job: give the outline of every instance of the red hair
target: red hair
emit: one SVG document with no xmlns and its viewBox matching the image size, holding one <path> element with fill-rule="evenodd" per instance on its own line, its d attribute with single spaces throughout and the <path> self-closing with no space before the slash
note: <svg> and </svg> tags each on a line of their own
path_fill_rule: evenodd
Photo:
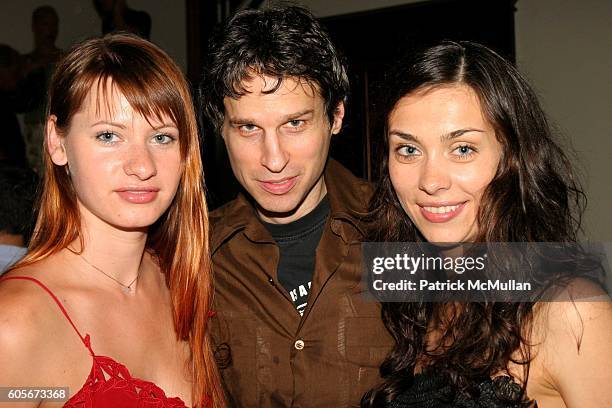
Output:
<svg viewBox="0 0 612 408">
<path fill-rule="evenodd" d="M 155 256 L 165 277 L 172 298 L 174 326 L 178 338 L 189 343 L 191 351 L 192 379 L 193 383 L 192 396 L 197 405 L 224 406 L 225 402 L 220 377 L 213 355 L 207 322 L 211 309 L 213 292 L 211 266 L 208 242 L 209 228 L 203 180 L 203 172 L 195 113 L 189 88 L 180 70 L 166 53 L 148 41 L 127 34 L 116 34 L 79 43 L 61 60 L 49 86 L 48 115 L 55 115 L 58 132 L 64 133 L 69 129 L 70 121 L 94 86 L 104 91 L 109 80 L 126 98 L 134 110 L 147 117 L 169 116 L 178 127 L 180 152 L 183 163 L 180 184 L 170 208 L 149 230 L 146 248 Z M 28 253 L 14 268 L 32 264 L 58 252 L 77 239 L 82 241 L 80 216 L 70 178 L 65 169 L 54 164 L 47 151 L 44 156 L 44 177 L 36 224 Z"/>
</svg>

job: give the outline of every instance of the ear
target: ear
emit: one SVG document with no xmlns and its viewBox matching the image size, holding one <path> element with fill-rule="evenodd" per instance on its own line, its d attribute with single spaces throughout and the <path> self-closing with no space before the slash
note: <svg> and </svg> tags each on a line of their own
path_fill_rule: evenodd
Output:
<svg viewBox="0 0 612 408">
<path fill-rule="evenodd" d="M 345 112 L 344 106 L 344 102 L 340 102 L 337 106 L 334 112 L 334 116 L 331 131 L 332 134 L 337 134 L 340 132 Z"/>
<path fill-rule="evenodd" d="M 51 114 L 47 120 L 46 131 L 46 146 L 49 153 L 54 164 L 60 166 L 65 166 L 68 162 L 66 151 L 63 145 L 63 138 L 57 128 L 57 117 Z"/>
</svg>

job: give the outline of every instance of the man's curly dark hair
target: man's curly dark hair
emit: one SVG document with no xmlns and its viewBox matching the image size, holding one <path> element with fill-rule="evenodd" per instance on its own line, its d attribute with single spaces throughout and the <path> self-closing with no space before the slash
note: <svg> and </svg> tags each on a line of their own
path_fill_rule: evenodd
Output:
<svg viewBox="0 0 612 408">
<path fill-rule="evenodd" d="M 324 100 L 326 112 L 331 123 L 339 103 L 346 101 L 350 89 L 344 61 L 332 43 L 329 36 L 311 13 L 302 7 L 292 6 L 277 6 L 259 10 L 244 10 L 236 14 L 214 34 L 209 45 L 208 56 L 199 90 L 201 120 L 219 134 L 225 117 L 223 101 L 225 97 L 238 98 L 246 93 L 242 83 L 255 75 L 263 75 L 276 78 L 277 83 L 266 92 L 273 93 L 279 88 L 285 78 L 295 78 L 303 80 L 315 87 Z"/>
</svg>

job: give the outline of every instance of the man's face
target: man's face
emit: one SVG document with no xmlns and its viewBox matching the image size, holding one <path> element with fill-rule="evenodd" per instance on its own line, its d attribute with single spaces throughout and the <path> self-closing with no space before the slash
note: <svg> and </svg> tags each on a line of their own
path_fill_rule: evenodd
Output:
<svg viewBox="0 0 612 408">
<path fill-rule="evenodd" d="M 267 222 L 283 224 L 296 220 L 309 213 L 319 203 L 326 193 L 323 172 L 327 158 L 331 135 L 339 132 L 344 114 L 343 103 L 339 104 L 331 125 L 325 111 L 324 102 L 317 89 L 306 82 L 295 78 L 285 78 L 279 88 L 273 93 L 263 93 L 276 85 L 276 79 L 267 76 L 253 75 L 241 85 L 249 92 L 237 99 L 226 97 L 224 101 L 225 115 L 222 132 L 234 174 L 240 183 L 256 201 L 260 217 Z"/>
</svg>

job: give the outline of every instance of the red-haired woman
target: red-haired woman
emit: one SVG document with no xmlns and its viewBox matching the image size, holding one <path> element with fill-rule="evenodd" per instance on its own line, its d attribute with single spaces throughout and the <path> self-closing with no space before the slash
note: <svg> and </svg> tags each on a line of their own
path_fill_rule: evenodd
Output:
<svg viewBox="0 0 612 408">
<path fill-rule="evenodd" d="M 147 41 L 124 34 L 85 41 L 72 49 L 59 64 L 50 85 L 45 150 L 45 173 L 36 227 L 27 255 L 0 281 L 0 385 L 17 389 L 68 387 L 66 407 L 130 406 L 164 407 L 203 406 L 223 406 L 223 396 L 207 333 L 207 325 L 212 295 L 210 264 L 207 242 L 208 226 L 202 179 L 202 168 L 195 116 L 188 87 L 177 65 L 161 50 Z M 54 406 L 50 401 L 37 401 L 19 406 Z M 11 403 L 22 400 L 23 392 L 12 392 Z M 33 391 L 41 397 L 49 394 Z"/>
</svg>

